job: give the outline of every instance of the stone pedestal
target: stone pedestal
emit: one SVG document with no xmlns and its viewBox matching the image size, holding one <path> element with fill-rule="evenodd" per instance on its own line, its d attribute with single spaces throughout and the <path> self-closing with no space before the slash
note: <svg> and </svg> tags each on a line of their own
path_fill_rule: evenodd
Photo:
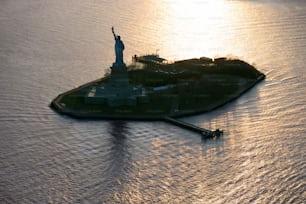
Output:
<svg viewBox="0 0 306 204">
<path fill-rule="evenodd" d="M 91 104 L 105 104 L 111 107 L 124 106 L 122 105 L 130 106 L 134 106 L 138 103 L 147 103 L 149 100 L 145 92 L 145 89 L 141 86 L 134 86 L 129 83 L 127 68 L 125 64 L 118 65 L 115 62 L 111 68 L 111 74 L 110 79 L 108 82 L 95 87 L 92 87 L 88 94 L 86 99 L 86 103 Z"/>
<path fill-rule="evenodd" d="M 114 63 L 112 67 L 111 68 L 111 75 L 110 82 L 112 86 L 119 87 L 124 87 L 129 85 L 128 75 L 127 70 L 126 64 L 118 65 Z"/>
</svg>

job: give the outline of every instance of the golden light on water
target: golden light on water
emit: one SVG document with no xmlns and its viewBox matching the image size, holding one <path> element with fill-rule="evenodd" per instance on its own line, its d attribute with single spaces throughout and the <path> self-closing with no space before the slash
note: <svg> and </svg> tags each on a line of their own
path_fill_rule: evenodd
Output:
<svg viewBox="0 0 306 204">
<path fill-rule="evenodd" d="M 226 11 L 225 2 L 221 0 L 217 1 L 194 1 L 176 0 L 172 5 L 171 3 L 170 8 L 173 12 L 183 16 L 192 16 L 192 17 L 196 16 L 202 19 L 201 20 L 205 19 L 204 18 L 208 19 L 212 19 L 218 17 L 223 17 L 223 16 Z"/>
<path fill-rule="evenodd" d="M 222 47 L 219 40 L 225 38 L 220 36 L 225 34 L 219 31 L 223 25 L 227 24 L 230 19 L 229 5 L 222 0 L 216 1 L 201 1 L 197 0 L 189 1 L 181 0 L 175 1 L 169 0 L 165 0 L 162 6 L 166 9 L 166 14 L 163 18 L 166 25 L 163 25 L 162 34 L 164 38 L 163 49 L 167 53 L 175 53 L 174 57 L 178 58 L 199 57 L 204 55 L 209 56 L 213 56 L 217 54 Z"/>
<path fill-rule="evenodd" d="M 175 60 L 206 56 L 211 58 L 229 56 L 236 56 L 243 59 L 245 57 L 250 59 L 250 53 L 254 56 L 253 52 L 263 51 L 258 49 L 257 46 L 250 47 L 249 41 L 257 42 L 251 45 L 259 44 L 261 40 L 267 38 L 267 35 L 262 35 L 256 31 L 256 24 L 258 16 L 257 10 L 260 4 L 221 0 L 212 1 L 210 0 L 193 0 L 189 1 L 181 0 L 164 0 L 160 1 L 152 1 L 139 5 L 133 5 L 133 11 L 144 11 L 140 19 L 133 14 L 129 24 L 126 23 L 126 19 L 122 20 L 122 25 L 127 25 L 125 36 L 133 36 L 127 44 L 127 48 L 132 49 L 130 53 L 126 50 L 128 56 L 132 56 L 135 54 L 151 54 L 158 50 L 158 54 L 171 61 Z M 251 26 L 250 22 L 256 23 Z"/>
</svg>

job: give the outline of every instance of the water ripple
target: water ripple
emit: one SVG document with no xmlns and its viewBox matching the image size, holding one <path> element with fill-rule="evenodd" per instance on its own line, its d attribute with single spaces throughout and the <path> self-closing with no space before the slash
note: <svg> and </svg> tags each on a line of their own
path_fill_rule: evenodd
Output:
<svg viewBox="0 0 306 204">
<path fill-rule="evenodd" d="M 93 2 L 74 1 L 26 2 L 2 1 L 0 9 L 1 42 L 0 55 L 1 68 L 0 73 L 0 138 L 0 203 L 167 203 L 303 203 L 306 198 L 305 161 L 306 110 L 305 89 L 305 28 L 306 16 L 303 2 L 282 3 L 243 1 L 224 2 L 233 14 L 238 14 L 228 21 L 224 19 L 213 19 L 217 23 L 211 27 L 215 33 L 227 33 L 217 40 L 224 52 L 237 53 L 248 60 L 255 60 L 258 68 L 267 74 L 266 80 L 238 99 L 212 112 L 182 119 L 199 126 L 212 129 L 218 128 L 225 129 L 224 137 L 214 140 L 201 140 L 199 135 L 163 122 L 117 121 L 81 121 L 58 115 L 47 106 L 56 95 L 102 75 L 113 57 L 113 46 L 109 39 L 109 29 L 113 24 L 124 32 L 127 45 L 126 56 L 136 53 L 148 52 L 159 48 L 169 56 L 180 56 L 180 51 L 189 52 L 187 44 L 180 39 L 180 44 L 166 36 L 176 37 L 181 25 L 188 25 L 194 19 L 182 19 L 178 23 L 172 16 L 168 1 L 157 3 L 153 1 L 133 2 Z M 207 43 L 217 36 L 197 30 L 182 36 L 189 43 L 194 39 L 211 49 L 216 47 Z M 140 18 L 137 12 L 147 8 L 145 16 Z M 171 51 L 168 40 L 179 46 Z M 195 19 L 202 27 L 206 28 L 201 19 Z"/>
</svg>

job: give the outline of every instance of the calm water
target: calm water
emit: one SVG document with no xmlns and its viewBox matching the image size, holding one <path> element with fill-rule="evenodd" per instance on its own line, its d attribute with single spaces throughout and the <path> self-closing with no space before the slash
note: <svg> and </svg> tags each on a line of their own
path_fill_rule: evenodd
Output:
<svg viewBox="0 0 306 204">
<path fill-rule="evenodd" d="M 0 203 L 303 203 L 306 199 L 306 67 L 306 1 L 263 0 L 259 1 L 200 1 L 166 0 L 86 1 L 76 0 L 72 1 L 2 0 L 0 6 Z M 183 119 L 206 128 L 220 128 L 225 130 L 224 138 L 202 141 L 198 135 L 163 122 L 101 121 L 80 121 L 58 115 L 48 107 L 50 101 L 60 93 L 104 75 L 114 58 L 112 33 L 110 29 L 113 24 L 126 45 L 125 60 L 129 64 L 132 55 L 158 52 L 161 56 L 171 60 L 204 56 L 236 56 L 253 64 L 267 75 L 267 79 L 237 100 L 213 112 Z"/>
</svg>

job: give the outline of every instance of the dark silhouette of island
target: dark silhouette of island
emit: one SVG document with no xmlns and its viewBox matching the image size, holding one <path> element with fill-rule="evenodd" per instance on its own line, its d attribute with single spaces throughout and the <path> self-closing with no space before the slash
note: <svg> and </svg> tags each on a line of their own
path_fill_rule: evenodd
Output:
<svg viewBox="0 0 306 204">
<path fill-rule="evenodd" d="M 124 45 L 119 36 L 115 34 L 113 26 L 112 31 L 115 41 L 115 52 L 116 58 L 111 68 L 111 74 L 59 95 L 52 101 L 51 106 L 57 112 L 77 118 L 121 119 L 142 120 L 163 120 L 181 127 L 200 133 L 204 139 L 223 135 L 223 131 L 218 129 L 214 131 L 209 130 L 175 119 L 178 117 L 201 113 L 213 110 L 237 98 L 265 78 L 265 75 L 246 62 L 236 59 L 230 59 L 224 58 L 212 59 L 205 57 L 177 61 L 169 64 L 165 59 L 155 55 L 133 56 L 133 64 L 126 66 L 123 60 L 123 55 Z"/>
<path fill-rule="evenodd" d="M 111 73 L 101 78 L 59 95 L 51 102 L 51 107 L 59 113 L 78 118 L 125 119 L 138 120 L 165 120 L 176 125 L 199 132 L 208 137 L 219 135 L 223 132 L 221 130 L 211 131 L 174 119 L 174 118 L 206 112 L 213 110 L 237 98 L 265 78 L 265 75 L 249 64 L 238 59 L 231 59 L 223 58 L 211 59 L 206 57 L 181 60 L 170 63 L 157 55 L 148 55 L 140 56 L 134 55 L 132 65 L 126 66 L 123 60 L 123 55 L 124 45 L 119 36 L 115 34 L 113 26 L 112 31 L 115 41 L 115 52 L 116 58 L 111 68 Z"/>
<path fill-rule="evenodd" d="M 58 112 L 80 118 L 105 118 L 114 119 L 118 118 L 135 119 L 161 119 L 167 116 L 171 116 L 176 117 L 206 112 L 217 108 L 233 100 L 241 95 L 265 78 L 265 75 L 246 62 L 236 59 L 231 59 L 221 58 L 213 60 L 208 58 L 190 59 L 178 61 L 171 63 L 162 63 L 151 61 L 143 61 L 138 57 L 139 61 L 135 62 L 143 64 L 142 69 L 138 69 L 135 64 L 129 65 L 125 70 L 125 74 L 115 72 L 113 68 L 111 74 L 84 85 L 60 95 L 51 104 Z M 110 92 L 105 91 L 109 88 Z"/>
</svg>

